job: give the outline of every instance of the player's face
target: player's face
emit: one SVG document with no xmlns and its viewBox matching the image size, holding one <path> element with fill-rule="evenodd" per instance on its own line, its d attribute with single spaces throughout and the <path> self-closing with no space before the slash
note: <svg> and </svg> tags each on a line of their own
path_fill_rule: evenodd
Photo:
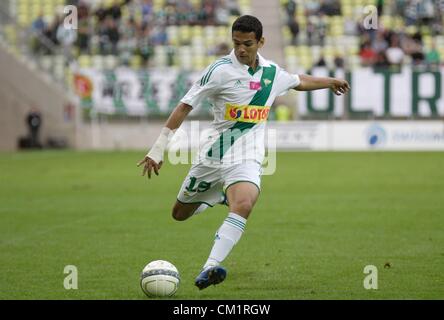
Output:
<svg viewBox="0 0 444 320">
<path fill-rule="evenodd" d="M 253 32 L 246 33 L 238 31 L 233 31 L 232 37 L 234 48 L 235 54 L 238 60 L 242 63 L 251 67 L 253 67 L 256 60 L 257 53 L 258 49 L 262 47 L 264 43 L 264 39 L 263 37 L 258 41 L 255 36 L 255 33 Z"/>
</svg>

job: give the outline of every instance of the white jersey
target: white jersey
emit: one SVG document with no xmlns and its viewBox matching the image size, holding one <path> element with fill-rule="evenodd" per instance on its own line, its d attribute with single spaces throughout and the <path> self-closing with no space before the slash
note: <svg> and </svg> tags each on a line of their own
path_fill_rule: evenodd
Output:
<svg viewBox="0 0 444 320">
<path fill-rule="evenodd" d="M 198 106 L 206 97 L 211 104 L 214 116 L 211 132 L 205 135 L 199 146 L 198 163 L 224 164 L 229 165 L 251 160 L 262 163 L 265 153 L 265 128 L 270 108 L 277 96 L 283 95 L 289 90 L 296 87 L 301 83 L 298 75 L 290 74 L 274 63 L 265 59 L 258 54 L 258 66 L 256 71 L 238 61 L 233 50 L 230 54 L 218 60 L 207 68 L 199 79 L 182 99 L 181 102 L 194 107 Z"/>
</svg>

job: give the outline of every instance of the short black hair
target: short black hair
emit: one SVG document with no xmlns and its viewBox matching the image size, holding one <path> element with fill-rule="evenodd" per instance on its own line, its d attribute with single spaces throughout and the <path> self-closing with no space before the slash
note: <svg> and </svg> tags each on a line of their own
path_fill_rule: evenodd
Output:
<svg viewBox="0 0 444 320">
<path fill-rule="evenodd" d="M 256 17 L 249 15 L 243 15 L 236 19 L 233 24 L 232 29 L 232 34 L 235 31 L 246 33 L 254 32 L 255 36 L 258 41 L 262 38 L 263 29 L 262 24 Z"/>
</svg>

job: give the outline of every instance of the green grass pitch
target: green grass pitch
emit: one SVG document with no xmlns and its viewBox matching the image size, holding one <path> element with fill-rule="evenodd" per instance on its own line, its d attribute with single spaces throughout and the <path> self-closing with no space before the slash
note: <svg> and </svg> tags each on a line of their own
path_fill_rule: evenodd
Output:
<svg viewBox="0 0 444 320">
<path fill-rule="evenodd" d="M 214 234 L 228 212 L 226 207 L 218 206 L 184 222 L 173 221 L 170 211 L 189 166 L 165 164 L 159 176 L 149 181 L 141 177 L 136 162 L 143 156 L 143 152 L 44 152 L 0 153 L 0 299 L 148 299 L 139 288 L 139 275 L 145 264 L 156 259 L 168 260 L 177 266 L 181 275 L 181 285 L 173 299 L 444 299 L 444 153 L 326 153 L 322 152 L 278 153 L 276 173 L 272 176 L 263 176 L 262 193 L 248 222 L 244 236 L 224 263 L 228 270 L 228 277 L 224 283 L 199 292 L 193 283 L 212 246 Z M 378 269 L 378 290 L 366 290 L 363 285 L 365 265 L 375 265 Z M 78 269 L 78 290 L 64 290 L 65 265 L 75 265 Z"/>
</svg>

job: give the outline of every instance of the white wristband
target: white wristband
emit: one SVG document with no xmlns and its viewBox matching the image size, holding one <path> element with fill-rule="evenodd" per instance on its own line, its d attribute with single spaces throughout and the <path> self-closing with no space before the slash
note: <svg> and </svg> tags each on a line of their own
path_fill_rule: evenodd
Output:
<svg viewBox="0 0 444 320">
<path fill-rule="evenodd" d="M 172 136 L 173 132 L 170 128 L 165 127 L 163 128 L 162 128 L 161 132 L 158 138 L 150 150 L 147 154 L 147 156 L 153 160 L 158 164 L 162 161 L 163 161 L 163 155 L 169 140 L 171 134 Z"/>
</svg>

